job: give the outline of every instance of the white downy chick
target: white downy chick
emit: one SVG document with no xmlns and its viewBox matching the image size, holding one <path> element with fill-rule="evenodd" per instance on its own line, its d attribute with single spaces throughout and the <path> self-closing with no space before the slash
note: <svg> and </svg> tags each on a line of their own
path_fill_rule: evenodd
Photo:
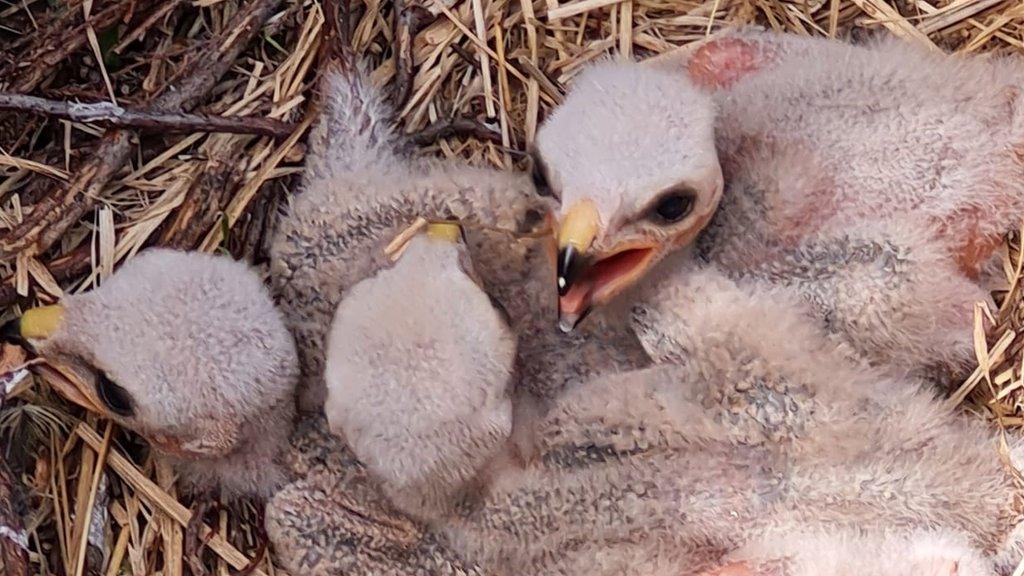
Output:
<svg viewBox="0 0 1024 576">
<path fill-rule="evenodd" d="M 468 255 L 457 236 L 441 237 L 430 231 L 413 239 L 395 267 L 358 284 L 338 307 L 328 340 L 325 379 L 329 384 L 325 412 L 332 431 L 342 436 L 372 474 L 378 478 L 393 503 L 419 517 L 431 517 L 450 504 L 461 490 L 505 444 L 512 431 L 511 387 L 517 342 L 501 312 L 477 282 Z M 392 427 L 381 426 L 381 419 L 395 411 L 417 415 Z"/>
<path fill-rule="evenodd" d="M 281 459 L 293 427 L 294 395 L 298 372 L 294 343 L 261 280 L 244 264 L 222 257 L 152 248 L 133 258 L 98 288 L 83 294 L 65 296 L 59 304 L 30 310 L 5 329 L 7 333 L 20 339 L 68 376 L 68 387 L 60 393 L 146 438 L 159 455 L 171 463 L 186 487 L 201 493 L 212 490 L 229 499 L 246 496 L 266 497 L 284 484 L 286 477 Z"/>
<path fill-rule="evenodd" d="M 328 388 L 325 409 L 332 431 L 340 436 L 333 442 L 321 428 L 305 435 L 299 450 L 304 461 L 295 466 L 300 478 L 275 496 L 267 512 L 267 528 L 279 559 L 294 573 L 317 575 L 343 574 L 383 576 L 426 574 L 451 575 L 480 574 L 479 570 L 459 558 L 413 517 L 437 515 L 437 506 L 446 506 L 460 488 L 487 462 L 475 458 L 504 446 L 513 426 L 510 388 L 515 358 L 515 339 L 500 308 L 481 290 L 457 224 L 434 224 L 407 244 L 397 264 L 355 285 L 340 305 L 328 341 L 327 379 L 337 385 Z M 411 431 L 396 427 L 382 433 L 372 420 L 390 410 L 411 410 L 422 414 Z M 481 387 L 473 390 L 445 385 L 448 379 L 458 382 L 475 379 Z M 349 448 L 377 457 L 359 462 L 352 457 Z M 395 491 L 393 482 L 377 483 L 376 477 L 386 477 L 400 483 Z M 415 382 L 400 379 L 403 374 L 423 376 Z M 398 510 L 383 494 L 404 505 Z M 423 443 L 423 435 L 436 441 Z M 425 356 L 432 361 L 418 364 Z M 407 467 L 424 465 L 415 471 Z"/>
<path fill-rule="evenodd" d="M 553 207 L 548 200 L 537 195 L 527 175 L 469 166 L 459 162 L 416 157 L 403 147 L 393 115 L 381 91 L 373 87 L 359 67 L 352 63 L 343 69 L 327 71 L 322 116 L 310 139 L 304 183 L 277 227 L 271 251 L 274 280 L 289 327 L 295 332 L 301 362 L 300 409 L 317 412 L 323 406 L 323 343 L 335 310 L 352 286 L 386 266 L 384 247 L 419 216 L 431 221 L 457 220 L 469 225 L 523 232 L 540 223 Z M 515 269 L 520 257 L 515 251 L 493 251 L 494 258 L 505 258 L 507 267 Z"/>
<path fill-rule="evenodd" d="M 511 330 L 521 342 L 515 361 L 516 415 L 523 447 L 531 444 L 532 420 L 545 410 L 545 403 L 568 384 L 603 372 L 634 368 L 647 362 L 647 356 L 625 322 L 600 329 L 578 331 L 566 339 L 552 327 L 558 300 L 548 288 L 554 280 L 546 242 L 519 238 L 498 230 L 525 230 L 552 208 L 551 200 L 538 197 L 527 176 L 469 167 L 457 162 L 417 158 L 405 153 L 383 96 L 357 67 L 348 67 L 327 76 L 324 113 L 310 139 L 305 183 L 276 231 L 272 267 L 282 306 L 297 337 L 305 384 L 300 405 L 307 410 L 321 409 L 325 392 L 322 381 L 324 347 L 331 319 L 354 285 L 389 266 L 383 248 L 419 215 L 432 221 L 453 219 L 464 223 L 468 247 L 485 290 L 509 312 Z M 295 573 L 402 574 L 412 566 L 427 573 L 446 574 L 470 569 L 402 514 L 384 505 L 377 486 L 342 441 L 333 441 L 315 426 L 296 437 L 292 468 L 300 478 L 276 496 L 268 521 L 279 556 L 296 558 Z M 306 555 L 310 539 L 331 538 L 338 545 Z M 419 287 L 404 283 L 403 300 L 414 296 Z"/>
<path fill-rule="evenodd" d="M 655 263 L 697 239 L 698 254 L 734 276 L 752 275 L 796 287 L 866 358 L 923 372 L 937 363 L 962 368 L 970 359 L 971 307 L 987 293 L 978 278 L 1004 233 L 1015 227 L 1024 211 L 1024 182 L 1019 178 L 1024 131 L 1019 94 L 1024 72 L 1019 60 L 945 57 L 892 39 L 856 46 L 828 40 L 740 31 L 707 43 L 690 56 L 669 57 L 648 65 L 605 63 L 583 72 L 562 107 L 554 112 L 538 133 L 539 168 L 562 205 L 560 220 L 560 304 L 563 327 L 572 328 L 590 308 L 603 306 L 631 287 L 638 287 L 628 298 L 641 297 Z M 941 317 L 925 327 L 920 320 L 938 312 Z M 678 262 L 665 262 L 660 268 L 678 267 Z"/>
<path fill-rule="evenodd" d="M 829 561 L 813 550 L 781 547 L 789 536 L 826 539 L 835 551 L 856 534 L 882 552 L 920 551 L 920 558 L 894 560 L 879 576 L 902 576 L 921 566 L 959 564 L 958 576 L 1004 573 L 1020 553 L 1019 490 L 1000 458 L 995 436 L 977 422 L 957 417 L 915 381 L 896 378 L 858 363 L 853 352 L 826 335 L 804 305 L 783 291 L 735 283 L 712 269 L 685 268 L 672 285 L 678 297 L 671 309 L 636 308 L 633 325 L 651 355 L 664 364 L 584 381 L 555 400 L 552 410 L 537 423 L 537 458 L 525 462 L 505 443 L 512 347 L 506 327 L 481 291 L 454 265 L 441 266 L 440 283 L 425 279 L 432 270 L 417 259 L 368 281 L 339 311 L 328 355 L 329 417 L 398 508 L 421 521 L 422 538 L 490 574 L 675 576 L 773 563 L 805 576 Z M 337 557 L 338 543 L 362 537 L 351 533 L 353 513 L 337 505 L 338 517 L 307 511 L 322 524 L 303 546 L 291 546 L 279 558 L 302 567 L 305 558 Z M 296 543 L 309 523 L 291 503 L 303 495 L 291 492 L 285 502 L 276 497 L 267 516 L 273 537 Z M 396 319 L 386 305 L 417 290 L 416 300 Z M 422 574 L 422 564 L 413 564 L 389 573 Z M 959 548 L 939 550 L 934 542 L 955 542 Z M 472 339 L 462 323 L 473 321 Z M 373 322 L 380 313 L 393 321 Z"/>
</svg>

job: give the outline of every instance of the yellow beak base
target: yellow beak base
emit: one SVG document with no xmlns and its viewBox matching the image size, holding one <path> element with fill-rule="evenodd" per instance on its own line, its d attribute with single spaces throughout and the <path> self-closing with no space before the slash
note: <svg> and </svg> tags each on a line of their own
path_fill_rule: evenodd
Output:
<svg viewBox="0 0 1024 576">
<path fill-rule="evenodd" d="M 457 223 L 451 222 L 439 222 L 427 224 L 426 231 L 427 236 L 435 239 L 447 241 L 453 243 L 457 243 L 461 240 L 462 232 L 461 228 Z"/>
<path fill-rule="evenodd" d="M 63 320 L 64 310 L 61 305 L 52 305 L 30 309 L 23 314 L 19 322 L 21 337 L 27 340 L 40 340 L 47 339 L 55 333 Z"/>
<path fill-rule="evenodd" d="M 558 250 L 563 250 L 571 246 L 577 252 L 581 254 L 588 250 L 596 237 L 600 223 L 600 218 L 595 204 L 589 200 L 581 200 L 569 208 L 558 227 Z"/>
</svg>

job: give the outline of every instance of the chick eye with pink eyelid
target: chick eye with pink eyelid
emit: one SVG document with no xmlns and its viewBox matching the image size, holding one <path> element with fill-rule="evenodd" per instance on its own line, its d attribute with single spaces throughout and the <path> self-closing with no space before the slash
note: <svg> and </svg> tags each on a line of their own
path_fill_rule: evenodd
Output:
<svg viewBox="0 0 1024 576">
<path fill-rule="evenodd" d="M 670 223 L 674 223 L 679 221 L 686 217 L 692 210 L 694 203 L 694 197 L 692 193 L 688 192 L 672 192 L 664 196 L 655 203 L 651 211 L 653 219 L 659 222 Z"/>
<path fill-rule="evenodd" d="M 134 415 L 134 408 L 132 399 L 130 393 L 122 387 L 114 382 L 104 373 L 100 372 L 97 377 L 96 382 L 96 388 L 97 394 L 102 403 L 113 413 L 124 417 L 128 417 Z"/>
</svg>

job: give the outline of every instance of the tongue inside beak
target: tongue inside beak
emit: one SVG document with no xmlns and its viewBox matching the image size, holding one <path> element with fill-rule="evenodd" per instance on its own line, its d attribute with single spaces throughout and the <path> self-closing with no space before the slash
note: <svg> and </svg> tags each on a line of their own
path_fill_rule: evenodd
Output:
<svg viewBox="0 0 1024 576">
<path fill-rule="evenodd" d="M 645 247 L 624 250 L 598 261 L 580 273 L 571 286 L 559 299 L 560 328 L 565 332 L 571 331 L 577 324 L 583 320 L 593 305 L 603 303 L 632 281 L 643 268 L 652 253 L 652 249 Z"/>
</svg>

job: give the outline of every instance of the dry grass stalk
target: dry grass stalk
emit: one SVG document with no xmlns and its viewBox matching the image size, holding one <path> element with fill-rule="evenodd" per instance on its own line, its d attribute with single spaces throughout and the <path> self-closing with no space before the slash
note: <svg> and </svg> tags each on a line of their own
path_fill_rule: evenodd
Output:
<svg viewBox="0 0 1024 576">
<path fill-rule="evenodd" d="M 317 0 L 283 0 L 270 10 L 267 26 L 229 59 L 219 80 L 196 74 L 244 30 L 232 27 L 233 17 L 267 0 L 181 0 L 147 3 L 130 0 L 69 0 L 54 7 L 41 0 L 0 3 L 0 90 L 58 101 L 112 101 L 139 110 L 149 102 L 177 100 L 166 86 L 209 87 L 195 92 L 196 112 L 242 122 L 247 117 L 269 118 L 292 126 L 284 138 L 196 131 L 177 136 L 121 131 L 103 141 L 103 130 L 84 122 L 23 115 L 0 115 L 0 234 L 10 258 L 0 261 L 0 304 L 6 308 L 47 301 L 100 284 L 123 261 L 150 244 L 227 251 L 259 260 L 266 256 L 260 248 L 282 187 L 292 183 L 302 159 L 302 138 L 310 122 L 318 60 L 324 51 L 325 17 Z M 350 44 L 371 66 L 376 84 L 401 83 L 400 116 L 404 130 L 431 153 L 502 167 L 519 165 L 545 114 L 562 100 L 566 87 L 585 64 L 604 57 L 648 57 L 707 37 L 728 26 L 756 23 L 792 33 L 837 36 L 881 29 L 932 48 L 959 53 L 1024 51 L 1024 6 L 1013 0 L 404 0 L 405 11 L 426 24 L 417 34 L 401 38 L 390 2 L 372 3 L 373 10 L 354 0 Z M 32 507 L 27 521 L 31 566 L 35 574 L 80 574 L 88 551 L 86 520 L 93 513 L 102 473 L 109 479 L 105 566 L 88 565 L 89 574 L 185 574 L 180 532 L 190 515 L 169 474 L 149 458 L 137 439 L 119 430 L 100 436 L 105 423 L 83 422 L 67 427 L 79 414 L 53 398 L 41 379 L 28 379 L 13 390 L 21 399 L 0 411 L 0 433 L 21 448 L 10 455 Z M 976 344 L 979 366 L 949 400 L 982 408 L 1005 425 L 1024 425 L 1024 298 L 1021 287 L 1024 259 L 1019 232 L 1010 237 L 1003 259 L 1007 285 L 997 310 L 979 309 Z M 215 556 L 208 569 L 244 568 L 254 547 L 249 515 L 238 511 L 225 517 L 209 544 Z M 62 197 L 71 204 L 60 218 L 45 216 Z M 258 574 L 279 574 L 268 559 L 259 566 Z M 32 226 L 53 220 L 59 226 Z M 406 61 L 395 63 L 396 49 Z"/>
</svg>

